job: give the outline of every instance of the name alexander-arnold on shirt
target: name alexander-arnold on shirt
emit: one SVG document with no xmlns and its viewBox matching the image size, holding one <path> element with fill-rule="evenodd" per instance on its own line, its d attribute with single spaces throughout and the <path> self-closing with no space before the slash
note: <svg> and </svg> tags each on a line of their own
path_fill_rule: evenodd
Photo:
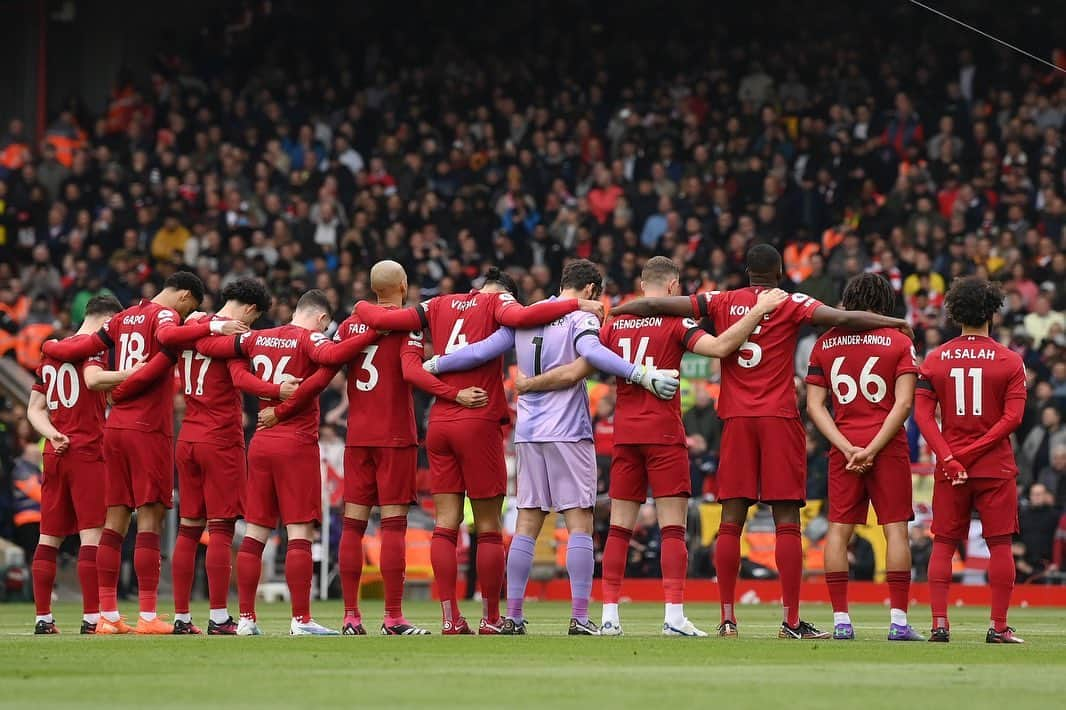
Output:
<svg viewBox="0 0 1066 710">
<path fill-rule="evenodd" d="M 892 345 L 892 340 L 889 336 L 864 333 L 866 334 L 855 334 L 838 336 L 826 339 L 822 343 L 822 349 L 828 349 L 841 346 L 870 345 L 874 345 L 888 347 Z"/>
</svg>

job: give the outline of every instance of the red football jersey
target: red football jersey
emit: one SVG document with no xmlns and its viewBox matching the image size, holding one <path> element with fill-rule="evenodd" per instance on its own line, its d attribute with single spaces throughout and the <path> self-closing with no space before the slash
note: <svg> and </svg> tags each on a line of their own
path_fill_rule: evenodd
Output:
<svg viewBox="0 0 1066 710">
<path fill-rule="evenodd" d="M 865 446 L 873 440 L 895 403 L 895 382 L 901 375 L 918 373 L 913 346 L 909 338 L 898 330 L 882 329 L 858 333 L 834 328 L 829 330 L 818 339 L 811 354 L 806 382 L 832 391 L 834 420 L 840 430 L 854 445 Z M 906 438 L 902 427 L 895 438 L 896 443 L 905 444 Z"/>
<path fill-rule="evenodd" d="M 520 307 L 511 294 L 473 291 L 465 294 L 456 294 L 436 297 L 420 305 L 434 341 L 434 350 L 440 354 L 447 354 L 488 337 L 499 328 L 498 313 L 513 307 Z M 503 357 L 498 357 L 468 371 L 440 374 L 439 379 L 448 385 L 461 389 L 479 387 L 488 393 L 488 406 L 475 409 L 466 408 L 454 402 L 437 399 L 431 410 L 430 419 L 489 419 L 505 423 L 509 421 L 510 416 L 503 387 Z"/>
<path fill-rule="evenodd" d="M 403 377 L 403 359 L 407 352 L 417 358 L 420 366 L 425 351 L 421 332 L 392 333 L 367 346 L 349 366 L 347 377 L 347 391 L 349 403 L 346 444 L 350 446 L 381 447 L 400 447 L 413 446 L 418 443 L 411 388 Z M 335 341 L 340 342 L 366 332 L 368 328 L 356 315 L 352 315 L 340 325 L 334 337 Z"/>
<path fill-rule="evenodd" d="M 601 340 L 610 349 L 628 362 L 664 369 L 680 369 L 682 356 L 704 333 L 692 319 L 663 316 L 643 317 L 623 316 L 606 323 L 601 330 Z M 618 380 L 614 432 L 614 444 L 658 444 L 667 445 L 684 444 L 686 439 L 680 411 L 680 395 L 676 394 L 671 400 L 661 400 L 640 385 Z"/>
<path fill-rule="evenodd" d="M 307 379 L 319 368 L 312 359 L 311 352 L 319 341 L 329 342 L 325 335 L 291 324 L 250 332 L 239 336 L 238 344 L 242 355 L 248 359 L 255 375 L 265 382 L 280 385 L 287 375 L 298 378 Z M 256 437 L 279 438 L 313 443 L 318 441 L 320 414 L 319 400 L 317 396 L 304 407 L 287 419 L 268 429 L 257 432 Z M 274 406 L 277 402 L 260 402 L 260 408 Z"/>
<path fill-rule="evenodd" d="M 248 363 L 239 357 L 220 361 L 203 354 L 192 348 L 182 351 L 176 366 L 180 376 L 179 388 L 185 399 L 185 414 L 179 435 L 179 441 L 222 443 L 243 446 L 244 438 L 242 423 L 243 405 L 240 387 L 257 396 L 277 398 L 280 385 L 258 379 L 248 369 Z M 208 321 L 226 321 L 222 316 L 214 315 L 207 318 Z M 242 369 L 246 376 L 241 378 Z"/>
<path fill-rule="evenodd" d="M 142 301 L 113 316 L 104 328 L 113 342 L 112 370 L 123 370 L 150 359 L 162 350 L 157 333 L 166 328 L 180 326 L 181 318 L 176 311 L 147 300 Z M 160 432 L 172 437 L 174 428 L 173 414 L 174 379 L 168 371 L 157 384 L 146 388 L 138 395 L 114 404 L 107 419 L 107 428 Z"/>
<path fill-rule="evenodd" d="M 791 418 L 799 417 L 794 381 L 795 369 L 794 358 L 800 327 L 809 321 L 821 302 L 801 293 L 796 293 L 765 317 L 738 350 L 721 360 L 721 396 L 717 404 L 719 418 L 769 416 Z M 691 296 L 694 310 L 700 317 L 710 317 L 718 334 L 722 333 L 748 313 L 756 303 L 758 294 L 767 289 L 751 286 L 727 292 L 713 291 Z"/>
<path fill-rule="evenodd" d="M 105 421 L 106 393 L 89 389 L 84 378 L 83 371 L 85 367 L 93 365 L 108 369 L 103 352 L 80 363 L 67 363 L 45 356 L 36 372 L 37 380 L 31 389 L 44 395 L 50 420 L 56 429 L 70 440 L 68 454 L 87 460 L 102 460 L 102 433 Z M 45 452 L 55 452 L 51 442 L 47 442 Z"/>
<path fill-rule="evenodd" d="M 939 403 L 943 436 L 953 451 L 964 447 L 981 437 L 1004 413 L 1004 403 L 1009 399 L 1026 399 L 1026 381 L 1023 361 L 1017 354 L 989 337 L 967 335 L 955 338 L 932 350 L 925 359 L 920 369 L 917 396 L 932 397 Z M 970 478 L 1013 478 L 1018 471 L 1009 437 L 1004 437 L 997 445 L 966 469 Z"/>
</svg>

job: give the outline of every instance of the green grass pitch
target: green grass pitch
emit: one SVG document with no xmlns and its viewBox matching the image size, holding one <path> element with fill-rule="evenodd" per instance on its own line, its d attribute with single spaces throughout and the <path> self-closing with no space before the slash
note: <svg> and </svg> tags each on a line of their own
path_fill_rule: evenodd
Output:
<svg viewBox="0 0 1066 710">
<path fill-rule="evenodd" d="M 54 608 L 63 636 L 32 637 L 33 607 L 27 604 L 0 604 L 0 707 L 40 710 L 44 708 L 357 707 L 465 708 L 512 707 L 677 710 L 683 707 L 756 708 L 1054 708 L 1066 704 L 1066 611 L 1059 609 L 1020 609 L 1012 612 L 1012 623 L 1029 643 L 1022 647 L 986 646 L 987 614 L 982 608 L 954 609 L 952 644 L 886 643 L 887 609 L 868 605 L 852 610 L 859 638 L 856 642 L 796 642 L 775 639 L 780 610 L 770 606 L 740 607 L 740 640 L 661 638 L 661 605 L 627 604 L 621 610 L 626 635 L 621 638 L 570 638 L 565 635 L 568 606 L 556 603 L 529 603 L 530 635 L 523 637 L 440 637 L 437 604 L 418 602 L 407 604 L 408 617 L 433 629 L 432 637 L 288 638 L 288 605 L 261 605 L 260 624 L 267 636 L 256 638 L 174 637 L 79 637 L 80 607 L 67 602 Z M 686 611 L 697 624 L 709 632 L 717 618 L 717 606 L 691 603 Z M 339 604 L 314 603 L 317 620 L 338 627 Z M 804 616 L 822 627 L 830 627 L 831 613 L 825 605 L 807 605 Z M 374 635 L 381 611 L 380 601 L 366 601 L 363 611 L 367 629 Z M 912 609 L 912 620 L 923 632 L 928 626 L 928 608 Z M 194 618 L 206 627 L 206 607 L 194 604 Z M 464 609 L 474 618 L 479 606 L 468 601 Z"/>
</svg>

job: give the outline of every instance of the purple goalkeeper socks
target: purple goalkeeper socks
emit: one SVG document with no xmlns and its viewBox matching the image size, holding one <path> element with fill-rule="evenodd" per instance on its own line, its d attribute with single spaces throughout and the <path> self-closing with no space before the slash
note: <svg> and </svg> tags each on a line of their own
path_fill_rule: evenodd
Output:
<svg viewBox="0 0 1066 710">
<path fill-rule="evenodd" d="M 587 533 L 572 533 L 569 538 L 567 549 L 566 564 L 571 586 L 572 604 L 572 617 L 583 623 L 587 623 L 589 602 L 592 587 L 594 568 L 593 538 Z"/>
<path fill-rule="evenodd" d="M 507 617 L 516 621 L 523 621 L 523 607 L 524 597 L 534 557 L 535 539 L 531 537 L 517 534 L 512 540 L 507 558 Z"/>
</svg>

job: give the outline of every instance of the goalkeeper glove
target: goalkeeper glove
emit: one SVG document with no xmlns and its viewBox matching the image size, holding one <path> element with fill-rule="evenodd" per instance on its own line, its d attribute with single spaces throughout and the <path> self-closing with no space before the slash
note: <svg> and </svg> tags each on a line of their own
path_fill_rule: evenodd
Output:
<svg viewBox="0 0 1066 710">
<path fill-rule="evenodd" d="M 439 355 L 435 355 L 427 360 L 423 362 L 422 366 L 424 370 L 432 374 L 438 374 L 438 364 L 440 356 Z"/>
<path fill-rule="evenodd" d="M 657 397 L 664 400 L 672 399 L 677 392 L 680 385 L 677 370 L 660 370 L 650 366 L 637 365 L 628 381 L 633 384 L 639 384 Z"/>
</svg>

